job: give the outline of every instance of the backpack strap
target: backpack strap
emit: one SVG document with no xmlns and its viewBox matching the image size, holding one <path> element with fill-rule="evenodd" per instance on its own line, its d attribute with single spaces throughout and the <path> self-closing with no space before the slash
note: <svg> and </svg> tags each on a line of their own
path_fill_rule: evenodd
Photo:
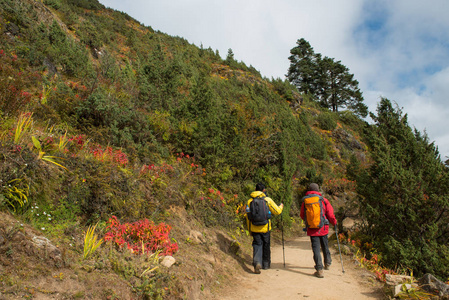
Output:
<svg viewBox="0 0 449 300">
<path fill-rule="evenodd" d="M 329 220 L 327 218 L 326 214 L 327 206 L 326 201 L 325 201 L 323 196 L 320 195 L 319 198 L 321 202 L 322 200 L 323 206 L 323 214 L 325 221 L 324 220 L 324 225 L 329 225 Z"/>
</svg>

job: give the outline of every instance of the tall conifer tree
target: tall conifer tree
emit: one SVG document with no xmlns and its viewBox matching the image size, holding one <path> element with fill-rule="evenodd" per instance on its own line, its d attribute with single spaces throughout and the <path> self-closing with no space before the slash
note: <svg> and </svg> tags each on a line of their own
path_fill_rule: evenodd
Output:
<svg viewBox="0 0 449 300">
<path fill-rule="evenodd" d="M 368 142 L 374 162 L 371 167 L 358 177 L 358 193 L 363 196 L 360 207 L 360 212 L 365 222 L 364 230 L 375 242 L 375 247 L 382 253 L 383 261 L 390 267 L 396 267 L 400 264 L 412 269 L 417 276 L 430 272 L 445 280 L 449 274 L 449 194 L 449 175 L 448 170 L 441 161 L 437 149 L 434 144 L 429 142 L 428 137 L 409 127 L 407 120 L 407 115 L 403 115 L 399 108 L 394 108 L 390 101 L 384 98 L 378 106 L 377 115 L 370 115 L 375 122 L 368 132 Z"/>
<path fill-rule="evenodd" d="M 313 49 L 310 44 L 304 39 L 297 40 L 297 46 L 291 49 L 290 64 L 287 76 L 290 82 L 296 86 L 299 91 L 311 95 L 319 101 L 322 106 L 330 109 L 335 112 L 340 108 L 346 108 L 351 110 L 362 117 L 366 117 L 368 112 L 367 106 L 363 102 L 363 98 L 362 93 L 358 87 L 358 81 L 354 79 L 354 75 L 349 73 L 349 69 L 340 62 L 328 57 L 322 58 L 321 54 L 314 53 Z"/>
</svg>

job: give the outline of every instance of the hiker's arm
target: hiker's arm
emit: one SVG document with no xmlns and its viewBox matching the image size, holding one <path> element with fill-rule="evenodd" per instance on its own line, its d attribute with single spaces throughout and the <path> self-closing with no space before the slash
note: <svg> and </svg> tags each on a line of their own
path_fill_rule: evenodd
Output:
<svg viewBox="0 0 449 300">
<path fill-rule="evenodd" d="M 283 209 L 283 204 L 282 202 L 279 206 L 270 198 L 266 197 L 267 204 L 272 214 L 277 215 L 281 214 Z"/>
<path fill-rule="evenodd" d="M 326 216 L 330 223 L 334 226 L 337 224 L 337 221 L 335 217 L 333 208 L 328 199 L 324 198 L 326 202 Z"/>
</svg>

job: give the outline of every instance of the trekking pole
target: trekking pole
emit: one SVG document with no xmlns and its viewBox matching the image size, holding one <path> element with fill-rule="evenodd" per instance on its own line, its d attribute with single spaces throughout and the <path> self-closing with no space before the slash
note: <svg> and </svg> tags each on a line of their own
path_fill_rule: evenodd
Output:
<svg viewBox="0 0 449 300">
<path fill-rule="evenodd" d="M 282 230 L 281 228 L 282 236 L 282 241 L 283 257 L 283 261 L 284 267 L 285 269 L 285 257 L 284 242 L 284 228 L 283 215 L 281 212 L 281 220 L 282 228 L 281 226 Z"/>
<path fill-rule="evenodd" d="M 341 252 L 339 240 L 338 233 L 337 225 L 334 226 L 336 227 L 334 227 L 337 239 L 338 246 L 339 250 L 340 257 L 342 269 L 342 273 L 346 273 L 345 272 L 343 265 L 342 257 Z"/>
</svg>

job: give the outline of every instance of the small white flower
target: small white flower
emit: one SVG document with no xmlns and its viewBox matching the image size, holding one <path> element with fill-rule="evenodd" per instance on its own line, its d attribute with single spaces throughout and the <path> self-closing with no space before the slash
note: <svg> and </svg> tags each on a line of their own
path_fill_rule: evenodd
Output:
<svg viewBox="0 0 449 300">
<path fill-rule="evenodd" d="M 23 228 L 23 224 L 19 224 L 22 226 Z"/>
<path fill-rule="evenodd" d="M 44 215 L 46 215 L 46 212 L 43 212 Z"/>
<path fill-rule="evenodd" d="M 41 230 L 45 230 L 45 227 L 42 227 Z"/>
<path fill-rule="evenodd" d="M 69 245 L 72 246 L 71 242 Z"/>
<path fill-rule="evenodd" d="M 39 213 L 35 214 L 38 216 L 39 216 Z"/>
<path fill-rule="evenodd" d="M 49 216 L 48 220 L 51 221 L 51 218 Z"/>
</svg>

